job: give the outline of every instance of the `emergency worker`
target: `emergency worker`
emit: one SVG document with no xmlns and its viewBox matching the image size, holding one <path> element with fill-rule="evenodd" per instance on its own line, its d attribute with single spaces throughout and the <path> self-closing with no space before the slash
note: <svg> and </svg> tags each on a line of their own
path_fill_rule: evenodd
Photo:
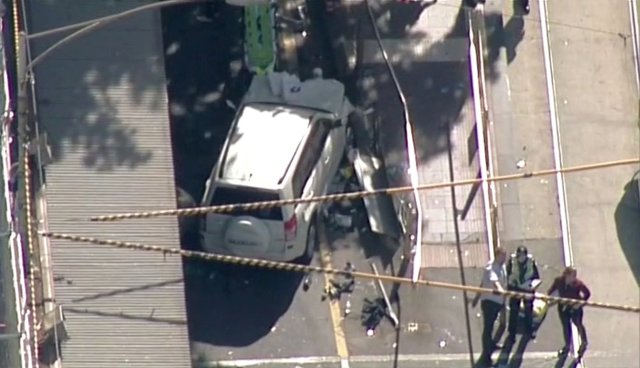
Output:
<svg viewBox="0 0 640 368">
<path fill-rule="evenodd" d="M 482 346 L 482 352 L 478 363 L 484 366 L 492 366 L 491 356 L 494 351 L 502 347 L 494 340 L 493 333 L 495 323 L 499 315 L 504 311 L 505 298 L 503 295 L 491 293 L 477 293 L 472 302 L 473 308 L 480 302 L 483 319 Z M 505 264 L 507 260 L 507 252 L 502 248 L 496 248 L 494 259 L 486 265 L 480 287 L 487 289 L 492 289 L 498 291 L 504 291 L 507 283 L 507 276 Z"/>
<path fill-rule="evenodd" d="M 558 356 L 567 356 L 572 343 L 572 336 L 571 321 L 576 327 L 580 337 L 580 345 L 576 359 L 578 362 L 585 353 L 588 342 L 585 328 L 583 324 L 583 305 L 558 304 L 558 310 L 560 319 L 562 326 L 565 344 L 558 352 Z M 573 299 L 588 300 L 591 294 L 590 291 L 584 283 L 577 278 L 577 270 L 570 266 L 565 268 L 564 272 L 554 280 L 547 293 L 549 295 L 556 293 L 561 297 Z"/>
<path fill-rule="evenodd" d="M 524 329 L 526 334 L 532 339 L 536 339 L 536 333 L 533 327 L 533 295 L 537 286 L 541 283 L 538 269 L 533 256 L 528 253 L 528 249 L 524 246 L 519 246 L 514 254 L 512 254 L 507 265 L 508 290 L 512 291 L 532 294 L 531 298 L 524 299 L 516 298 L 510 298 L 509 305 L 510 310 L 508 327 L 509 335 L 508 342 L 514 342 L 517 331 L 521 302 L 524 306 Z"/>
</svg>

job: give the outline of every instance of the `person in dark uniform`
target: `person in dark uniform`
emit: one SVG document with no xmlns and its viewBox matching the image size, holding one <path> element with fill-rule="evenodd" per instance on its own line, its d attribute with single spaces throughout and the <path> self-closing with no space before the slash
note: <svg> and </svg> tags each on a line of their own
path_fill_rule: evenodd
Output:
<svg viewBox="0 0 640 368">
<path fill-rule="evenodd" d="M 559 316 L 562 326 L 564 338 L 564 345 L 558 352 L 558 356 L 564 356 L 568 353 L 572 343 L 572 336 L 571 321 L 575 325 L 578 331 L 581 341 L 576 360 L 579 361 L 585 353 L 588 342 L 585 328 L 583 324 L 583 305 L 577 305 L 559 304 L 558 309 Z M 561 276 L 557 277 L 546 293 L 549 295 L 556 293 L 561 297 L 565 298 L 578 299 L 586 301 L 590 298 L 591 292 L 583 282 L 577 278 L 577 270 L 570 266 L 565 268 Z"/>
<path fill-rule="evenodd" d="M 517 247 L 516 254 L 512 254 L 507 265 L 508 285 L 508 290 L 532 294 L 532 298 L 528 299 L 510 298 L 509 305 L 510 310 L 508 327 L 509 335 L 508 342 L 514 342 L 517 331 L 518 319 L 521 306 L 521 300 L 524 305 L 525 325 L 525 333 L 532 339 L 536 339 L 536 333 L 533 327 L 533 293 L 540 282 L 539 272 L 534 258 L 528 253 L 528 249 L 524 246 Z"/>
<path fill-rule="evenodd" d="M 521 0 L 521 4 L 524 12 L 525 14 L 529 14 L 530 10 L 530 7 L 529 0 Z"/>
</svg>

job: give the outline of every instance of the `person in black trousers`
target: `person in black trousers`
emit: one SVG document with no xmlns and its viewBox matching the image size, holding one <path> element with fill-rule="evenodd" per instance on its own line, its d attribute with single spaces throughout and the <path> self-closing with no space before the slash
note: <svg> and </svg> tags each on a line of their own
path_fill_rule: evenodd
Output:
<svg viewBox="0 0 640 368">
<path fill-rule="evenodd" d="M 518 318 L 521 306 L 521 301 L 524 305 L 525 325 L 525 333 L 532 339 L 536 339 L 536 332 L 533 327 L 533 296 L 535 289 L 540 282 L 539 272 L 535 261 L 532 256 L 528 253 L 528 249 L 524 246 L 517 247 L 516 254 L 512 254 L 507 266 L 508 290 L 517 292 L 533 294 L 529 299 L 511 298 L 509 302 L 509 336 L 508 341 L 513 344 L 517 332 L 518 322 Z"/>
<path fill-rule="evenodd" d="M 577 327 L 581 342 L 576 359 L 578 361 L 583 357 L 588 343 L 586 331 L 583 322 L 583 309 L 582 305 L 559 304 L 558 309 L 559 317 L 562 325 L 564 340 L 564 345 L 558 352 L 559 357 L 567 355 L 572 344 L 572 336 L 571 321 Z M 577 270 L 570 266 L 565 268 L 561 276 L 557 277 L 546 293 L 549 295 L 557 293 L 560 297 L 587 301 L 590 298 L 591 292 L 583 282 L 577 278 Z"/>
<path fill-rule="evenodd" d="M 479 363 L 486 366 L 492 366 L 491 354 L 500 347 L 494 339 L 493 334 L 494 325 L 500 313 L 504 310 L 505 300 L 505 296 L 486 293 L 480 294 L 478 292 L 472 302 L 472 306 L 476 307 L 479 301 L 481 301 L 481 310 L 483 318 L 482 347 L 482 352 L 480 358 Z M 488 263 L 484 271 L 482 281 L 480 287 L 495 290 L 503 291 L 507 281 L 505 264 L 507 259 L 507 254 L 504 249 L 498 248 L 495 252 L 494 260 Z"/>
</svg>

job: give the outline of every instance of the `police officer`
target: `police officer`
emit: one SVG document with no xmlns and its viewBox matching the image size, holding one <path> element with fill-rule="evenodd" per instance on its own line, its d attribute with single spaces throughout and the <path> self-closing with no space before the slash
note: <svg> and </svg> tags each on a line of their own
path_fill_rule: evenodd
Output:
<svg viewBox="0 0 640 368">
<path fill-rule="evenodd" d="M 533 294 L 540 282 L 540 278 L 536 262 L 525 246 L 519 246 L 514 254 L 512 254 L 507 265 L 508 285 L 508 290 Z M 508 327 L 509 333 L 509 337 L 508 341 L 513 342 L 517 331 L 518 319 L 521 306 L 521 301 L 524 305 L 525 325 L 525 332 L 531 339 L 535 339 L 536 333 L 533 328 L 533 298 L 528 299 L 510 298 L 509 305 L 510 310 Z"/>
</svg>

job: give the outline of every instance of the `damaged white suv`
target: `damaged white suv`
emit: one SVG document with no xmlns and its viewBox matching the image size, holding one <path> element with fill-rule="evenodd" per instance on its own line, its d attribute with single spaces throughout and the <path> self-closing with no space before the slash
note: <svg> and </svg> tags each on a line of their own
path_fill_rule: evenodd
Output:
<svg viewBox="0 0 640 368">
<path fill-rule="evenodd" d="M 265 76 L 255 76 L 248 91 L 239 107 L 219 159 L 208 180 L 201 205 L 208 206 L 301 198 L 325 194 L 345 153 L 347 120 L 353 108 L 345 96 L 344 86 L 336 80 L 318 78 L 301 82 L 294 76 L 284 73 L 271 73 Z M 317 242 L 316 224 L 320 203 L 301 204 L 271 207 L 255 210 L 240 210 L 229 213 L 213 213 L 206 215 L 201 224 L 202 247 L 209 252 L 280 261 L 291 261 L 302 257 L 311 259 Z"/>
</svg>

